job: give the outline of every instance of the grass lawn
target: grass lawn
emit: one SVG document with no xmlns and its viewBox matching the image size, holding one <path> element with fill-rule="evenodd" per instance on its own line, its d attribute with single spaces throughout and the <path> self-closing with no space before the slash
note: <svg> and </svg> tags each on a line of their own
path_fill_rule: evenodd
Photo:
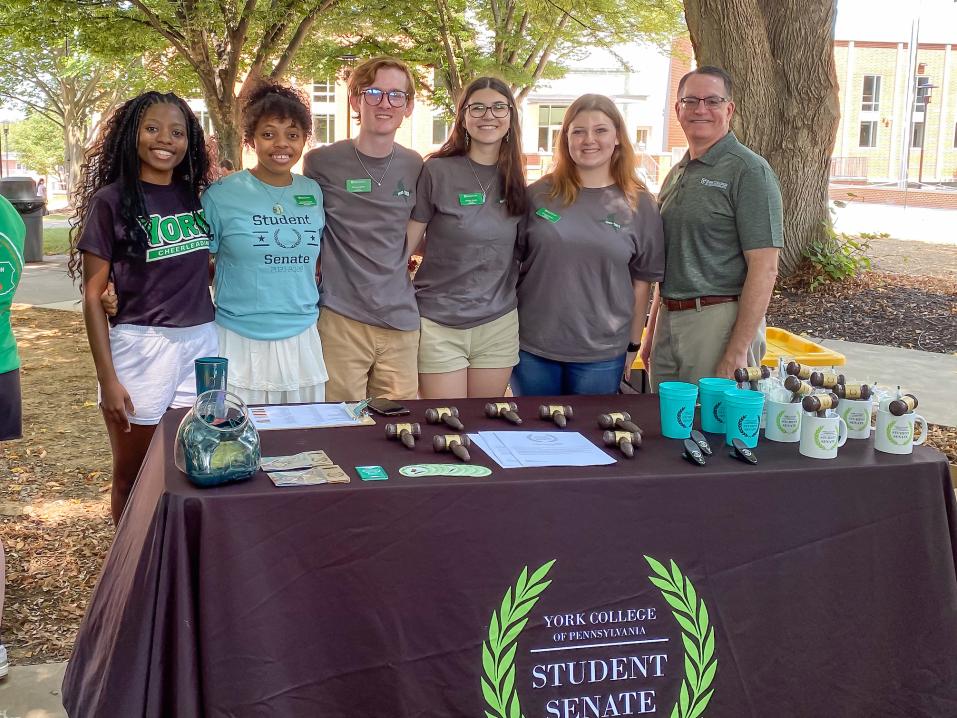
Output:
<svg viewBox="0 0 957 718">
<path fill-rule="evenodd" d="M 65 227 L 58 227 L 56 228 L 44 228 L 43 233 L 43 255 L 66 254 L 69 252 L 69 228 Z"/>
</svg>

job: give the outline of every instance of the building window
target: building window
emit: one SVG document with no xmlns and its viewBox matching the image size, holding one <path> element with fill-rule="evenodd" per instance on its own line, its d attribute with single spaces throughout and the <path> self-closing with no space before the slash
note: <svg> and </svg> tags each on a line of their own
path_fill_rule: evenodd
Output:
<svg viewBox="0 0 957 718">
<path fill-rule="evenodd" d="M 924 134 L 925 122 L 913 122 L 912 129 L 911 148 L 919 148 L 923 146 L 924 142 Z"/>
<path fill-rule="evenodd" d="M 877 143 L 877 121 L 864 121 L 860 123 L 859 147 L 868 148 L 876 147 Z"/>
<path fill-rule="evenodd" d="M 930 80 L 930 76 L 918 76 L 917 78 L 914 105 L 914 113 L 921 113 L 925 112 L 928 103 L 928 99 L 931 93 Z"/>
<path fill-rule="evenodd" d="M 871 75 L 865 75 L 863 79 L 862 112 L 875 112 L 879 111 L 881 83 L 881 76 Z"/>
<path fill-rule="evenodd" d="M 640 151 L 645 151 L 647 148 L 650 130 L 648 128 L 636 128 L 636 148 Z"/>
<path fill-rule="evenodd" d="M 568 106 L 539 105 L 539 114 L 538 152 L 553 153 L 555 144 L 557 142 L 564 116 Z"/>
<path fill-rule="evenodd" d="M 335 141 L 335 116 L 331 114 L 313 114 L 313 141 L 317 144 L 328 144 Z"/>
<path fill-rule="evenodd" d="M 448 139 L 451 129 L 451 123 L 447 121 L 443 114 L 433 115 L 432 122 L 432 145 L 441 145 Z"/>
<path fill-rule="evenodd" d="M 210 114 L 205 110 L 196 110 L 194 113 L 203 130 L 204 134 L 208 137 L 211 137 L 215 134 Z"/>
<path fill-rule="evenodd" d="M 312 85 L 312 101 L 315 103 L 330 103 L 335 101 L 335 84 L 333 79 L 327 79 L 326 80 L 314 81 Z"/>
</svg>

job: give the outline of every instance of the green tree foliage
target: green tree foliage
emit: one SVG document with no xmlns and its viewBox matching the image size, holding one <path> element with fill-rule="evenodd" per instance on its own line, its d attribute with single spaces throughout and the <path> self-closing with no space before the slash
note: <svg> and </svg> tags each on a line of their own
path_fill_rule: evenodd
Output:
<svg viewBox="0 0 957 718">
<path fill-rule="evenodd" d="M 217 136 L 220 158 L 230 158 L 238 167 L 241 162 L 240 96 L 262 78 L 282 78 L 289 70 L 293 58 L 310 36 L 318 18 L 334 4 L 335 0 L 274 0 L 268 3 L 257 0 L 108 0 L 91 0 L 84 6 L 88 23 L 106 23 L 125 32 L 138 31 L 164 43 L 170 54 L 191 69 L 199 91 L 204 98 Z"/>
<path fill-rule="evenodd" d="M 103 118 L 116 103 L 142 89 L 147 80 L 162 76 L 164 66 L 155 49 L 144 42 L 149 40 L 134 34 L 125 36 L 110 27 L 95 23 L 85 23 L 76 3 L 29 0 L 5 0 L 0 5 L 0 101 L 26 109 L 59 127 L 63 135 L 63 153 L 64 179 L 71 188 L 78 177 L 85 151 L 99 130 L 97 120 Z M 91 40 L 110 51 L 106 56 L 93 53 Z"/>
<path fill-rule="evenodd" d="M 18 154 L 19 162 L 26 167 L 41 175 L 56 175 L 63 181 L 64 149 L 64 135 L 62 127 L 44 115 L 37 112 L 30 112 L 24 120 L 11 124 L 9 135 L 10 149 Z"/>
<path fill-rule="evenodd" d="M 338 45 L 326 45 L 327 59 L 343 53 L 344 44 L 352 54 L 362 56 L 383 53 L 399 56 L 416 66 L 435 68 L 435 72 L 421 75 L 422 85 L 429 100 L 450 110 L 461 89 L 471 78 L 484 74 L 498 75 L 510 82 L 519 102 L 543 79 L 561 77 L 570 63 L 598 47 L 613 50 L 614 46 L 643 40 L 664 45 L 683 29 L 680 0 L 425 0 L 421 3 L 381 4 L 365 8 L 355 5 L 337 5 L 321 22 L 326 34 L 340 38 Z M 322 64 L 317 56 L 312 65 Z"/>
</svg>

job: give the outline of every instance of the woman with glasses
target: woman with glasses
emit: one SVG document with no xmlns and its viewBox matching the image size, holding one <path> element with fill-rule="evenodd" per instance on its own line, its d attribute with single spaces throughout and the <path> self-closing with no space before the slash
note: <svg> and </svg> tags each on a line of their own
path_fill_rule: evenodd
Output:
<svg viewBox="0 0 957 718">
<path fill-rule="evenodd" d="M 521 275 L 518 286 L 518 304 L 521 334 L 520 360 L 512 375 L 512 389 L 519 395 L 614 394 L 637 352 L 647 310 L 650 286 L 664 276 L 664 246 L 661 220 L 655 201 L 637 177 L 635 156 L 619 111 L 609 98 L 599 95 L 583 95 L 567 109 L 557 143 L 554 170 L 529 188 L 528 226 L 523 238 Z"/>
<path fill-rule="evenodd" d="M 413 251 L 425 235 L 427 248 L 414 282 L 421 320 L 418 362 L 420 394 L 423 398 L 496 397 L 504 395 L 512 368 L 518 362 L 518 322 L 515 286 L 517 277 L 516 242 L 527 205 L 527 191 L 523 171 L 519 123 L 512 94 L 505 82 L 493 77 L 480 77 L 465 87 L 457 107 L 454 126 L 447 142 L 426 161 L 418 182 L 416 203 L 408 229 L 409 252 Z"/>
</svg>

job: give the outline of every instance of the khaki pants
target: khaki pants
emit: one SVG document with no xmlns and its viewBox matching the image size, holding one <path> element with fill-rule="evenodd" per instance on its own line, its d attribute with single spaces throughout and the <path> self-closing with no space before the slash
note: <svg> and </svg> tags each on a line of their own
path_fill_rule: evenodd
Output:
<svg viewBox="0 0 957 718">
<path fill-rule="evenodd" d="M 739 302 L 730 302 L 704 307 L 700 310 L 692 309 L 670 312 L 662 302 L 659 308 L 651 356 L 651 377 L 652 391 L 657 393 L 658 385 L 665 381 L 681 381 L 695 384 L 700 378 L 714 376 L 715 367 L 722 357 L 730 337 L 737 315 Z M 748 351 L 748 366 L 759 366 L 766 349 L 765 322 L 763 319 Z"/>
<path fill-rule="evenodd" d="M 414 400 L 417 395 L 417 356 L 420 330 L 402 331 L 364 324 L 324 308 L 321 312 L 318 324 L 325 362 L 329 377 L 325 390 L 326 402 L 358 401 L 368 397 L 384 397 L 395 400 Z"/>
</svg>

